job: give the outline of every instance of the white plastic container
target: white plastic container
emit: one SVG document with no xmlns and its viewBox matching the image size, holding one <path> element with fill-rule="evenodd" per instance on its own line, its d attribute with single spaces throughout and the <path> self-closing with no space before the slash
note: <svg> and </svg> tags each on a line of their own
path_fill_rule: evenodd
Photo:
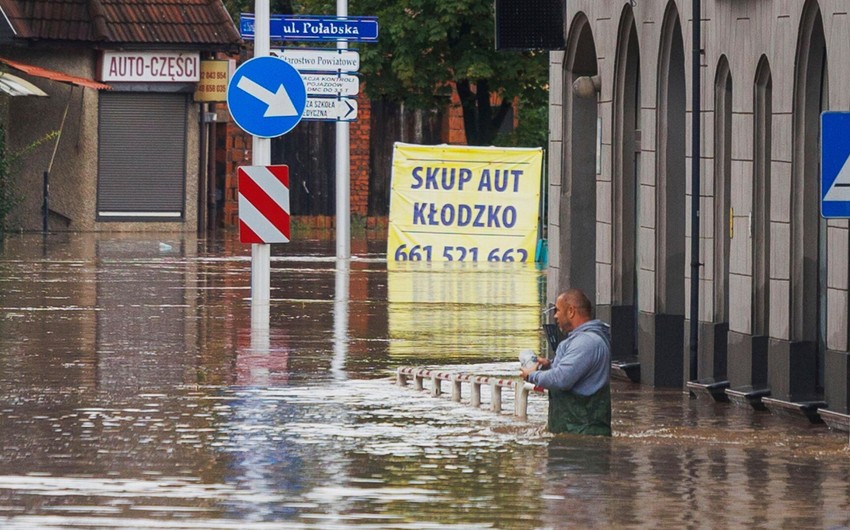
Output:
<svg viewBox="0 0 850 530">
<path fill-rule="evenodd" d="M 538 362 L 538 358 L 532 349 L 525 349 L 520 352 L 519 356 L 519 360 L 522 367 L 526 368 Z"/>
</svg>

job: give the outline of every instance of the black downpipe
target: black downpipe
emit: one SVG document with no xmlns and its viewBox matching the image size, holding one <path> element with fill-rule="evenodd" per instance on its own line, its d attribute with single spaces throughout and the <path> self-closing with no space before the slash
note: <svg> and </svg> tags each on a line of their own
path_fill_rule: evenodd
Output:
<svg viewBox="0 0 850 530">
<path fill-rule="evenodd" d="M 49 171 L 45 171 L 43 174 L 43 203 L 42 207 L 43 219 L 43 232 L 46 233 L 48 232 L 49 219 Z"/>
<path fill-rule="evenodd" d="M 699 250 L 700 226 L 700 196 L 701 192 L 700 175 L 700 131 L 701 127 L 700 84 L 701 52 L 700 48 L 701 40 L 701 0 L 693 0 L 692 87 L 692 155 L 691 254 L 689 363 L 689 380 L 693 381 L 698 378 L 698 366 L 699 296 L 699 275 L 700 271 Z"/>
<path fill-rule="evenodd" d="M 208 215 L 207 228 L 214 231 L 217 227 L 217 192 L 218 188 L 216 168 L 216 139 L 217 137 L 215 113 L 216 115 L 216 102 L 208 103 L 211 119 L 208 124 L 208 150 L 207 174 L 208 182 L 207 186 L 208 198 L 208 205 L 207 209 Z"/>
<path fill-rule="evenodd" d="M 207 226 L 207 213 L 206 209 L 207 203 L 207 168 L 206 166 L 208 158 L 207 153 L 207 138 L 206 111 L 207 105 L 204 103 L 198 103 L 199 115 L 199 165 L 198 186 L 197 209 L 197 232 L 199 236 L 205 237 Z"/>
</svg>

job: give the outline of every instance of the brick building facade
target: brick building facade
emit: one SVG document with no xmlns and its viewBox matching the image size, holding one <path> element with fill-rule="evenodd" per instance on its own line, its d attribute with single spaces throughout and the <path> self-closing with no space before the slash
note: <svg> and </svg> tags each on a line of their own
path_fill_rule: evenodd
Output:
<svg viewBox="0 0 850 530">
<path fill-rule="evenodd" d="M 386 219 L 382 217 L 369 217 L 370 148 L 372 139 L 371 102 L 361 89 L 358 99 L 358 119 L 350 123 L 350 202 L 352 215 L 363 218 L 368 228 L 385 226 Z M 240 129 L 231 119 L 225 106 L 219 106 L 217 119 L 223 129 L 219 134 L 218 158 L 225 175 L 223 223 L 226 228 L 238 227 L 238 194 L 236 180 L 236 173 L 239 166 L 250 164 L 252 159 L 252 137 Z M 461 106 L 457 94 L 453 93 L 451 105 L 443 119 L 441 136 L 444 143 L 453 144 L 466 144 Z M 308 219 L 302 217 L 298 221 L 319 228 L 333 228 L 334 220 L 332 216 L 314 216 Z"/>
</svg>

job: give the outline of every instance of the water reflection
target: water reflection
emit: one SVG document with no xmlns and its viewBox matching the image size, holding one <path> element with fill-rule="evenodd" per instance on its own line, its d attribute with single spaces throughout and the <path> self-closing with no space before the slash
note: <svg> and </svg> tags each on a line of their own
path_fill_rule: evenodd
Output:
<svg viewBox="0 0 850 530">
<path fill-rule="evenodd" d="M 463 262 L 390 262 L 388 273 L 388 314 L 391 356 L 409 363 L 431 362 L 442 359 L 448 351 L 456 360 L 513 359 L 519 350 L 526 348 L 540 348 L 540 310 L 543 293 L 540 287 L 543 275 L 530 263 Z"/>
<path fill-rule="evenodd" d="M 334 298 L 334 353 L 331 368 L 332 377 L 336 380 L 343 380 L 347 377 L 344 368 L 348 352 L 349 301 L 350 275 L 351 275 L 349 259 L 338 258 L 336 262 Z"/>
<path fill-rule="evenodd" d="M 0 263 L 0 528 L 388 528 L 795 527 L 840 528 L 850 526 L 850 468 L 846 438 L 820 427 L 794 424 L 771 415 L 690 400 L 679 391 L 654 390 L 617 381 L 613 389 L 614 438 L 606 440 L 542 433 L 547 402 L 532 395 L 528 423 L 393 385 L 391 375 L 396 366 L 413 363 L 493 375 L 515 373 L 517 348 L 543 346 L 539 330 L 543 274 L 503 263 L 452 270 L 441 265 L 405 264 L 388 271 L 382 255 L 383 242 L 352 241 L 352 260 L 335 260 L 333 239 L 300 240 L 273 250 L 268 328 L 258 335 L 251 321 L 250 250 L 230 240 L 169 240 L 141 235 L 77 235 L 15 236 L 4 241 Z"/>
<path fill-rule="evenodd" d="M 197 320 L 191 317 L 194 303 L 186 287 L 196 285 L 196 269 L 191 258 L 194 252 L 180 242 L 170 244 L 159 241 L 124 239 L 95 241 L 97 275 L 88 285 L 94 294 L 91 304 L 95 311 L 95 348 L 97 359 L 97 388 L 112 395 L 131 395 L 149 387 L 181 385 L 191 376 L 194 361 Z"/>
</svg>

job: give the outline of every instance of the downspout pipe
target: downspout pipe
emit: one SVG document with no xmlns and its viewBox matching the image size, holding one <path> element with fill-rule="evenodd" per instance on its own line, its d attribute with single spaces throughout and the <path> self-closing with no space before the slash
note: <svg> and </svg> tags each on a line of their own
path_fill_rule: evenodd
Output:
<svg viewBox="0 0 850 530">
<path fill-rule="evenodd" d="M 206 118 L 207 114 L 207 103 L 198 103 L 199 123 L 199 162 L 198 185 L 197 210 L 197 232 L 199 236 L 205 237 L 207 229 L 207 213 L 206 209 L 207 193 L 207 165 L 208 157 L 207 152 L 208 146 L 207 139 L 208 139 Z"/>
<path fill-rule="evenodd" d="M 701 263 L 699 258 L 700 226 L 700 198 L 701 192 L 700 157 L 701 107 L 700 101 L 701 83 L 700 77 L 701 59 L 701 17 L 701 0 L 692 0 L 693 41 L 692 46 L 692 147 L 691 160 L 692 164 L 691 209 L 691 251 L 689 351 L 689 380 L 693 381 L 698 379 L 698 343 L 699 321 L 699 280 Z"/>
</svg>

